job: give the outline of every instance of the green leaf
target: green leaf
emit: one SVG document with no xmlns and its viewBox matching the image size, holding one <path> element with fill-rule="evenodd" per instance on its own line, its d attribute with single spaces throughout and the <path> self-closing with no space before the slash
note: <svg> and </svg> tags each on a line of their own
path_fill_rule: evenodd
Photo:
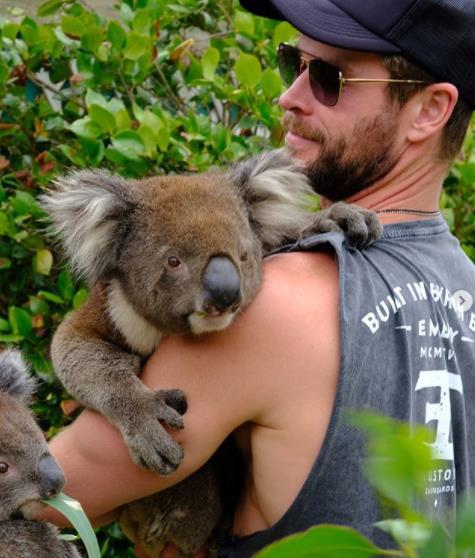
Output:
<svg viewBox="0 0 475 558">
<path fill-rule="evenodd" d="M 220 59 L 220 55 L 219 50 L 213 47 L 209 47 L 205 52 L 201 60 L 202 69 L 203 73 L 203 77 L 208 80 L 212 80 L 213 78 Z"/>
<path fill-rule="evenodd" d="M 116 150 L 126 158 L 132 160 L 139 160 L 139 156 L 145 153 L 145 146 L 143 140 L 137 132 L 129 130 L 125 130 L 116 134 L 111 140 L 112 144 Z"/>
<path fill-rule="evenodd" d="M 119 23 L 113 20 L 109 23 L 107 31 L 107 36 L 113 47 L 117 50 L 121 50 L 125 45 L 127 40 L 127 36 L 125 31 Z"/>
<path fill-rule="evenodd" d="M 141 125 L 137 130 L 137 132 L 140 136 L 144 144 L 145 148 L 145 153 L 148 157 L 152 157 L 156 151 L 156 136 L 154 131 L 149 127 L 145 125 Z"/>
<path fill-rule="evenodd" d="M 255 30 L 255 24 L 253 15 L 251 13 L 237 10 L 234 15 L 234 23 L 236 31 L 244 34 L 250 36 L 254 36 Z"/>
<path fill-rule="evenodd" d="M 20 216 L 21 215 L 30 214 L 38 216 L 41 212 L 35 199 L 30 193 L 20 190 L 15 191 L 15 198 L 11 199 L 12 206 L 14 207 L 16 215 Z"/>
<path fill-rule="evenodd" d="M 80 38 L 86 31 L 86 27 L 82 20 L 76 17 L 66 15 L 62 17 L 61 27 L 62 31 L 68 36 L 76 38 Z"/>
<path fill-rule="evenodd" d="M 127 36 L 127 40 L 125 48 L 123 50 L 123 55 L 125 59 L 132 60 L 137 60 L 146 53 L 149 48 L 149 38 L 145 35 L 132 31 Z"/>
<path fill-rule="evenodd" d="M 33 267 L 34 271 L 43 275 L 48 275 L 50 274 L 53 262 L 53 256 L 50 250 L 46 249 L 43 249 L 38 251 L 35 255 L 33 259 Z"/>
<path fill-rule="evenodd" d="M 0 342 L 5 344 L 16 343 L 20 342 L 24 340 L 24 336 L 15 334 L 0 334 Z"/>
<path fill-rule="evenodd" d="M 87 289 L 83 288 L 79 290 L 78 290 L 74 296 L 73 299 L 73 307 L 74 309 L 78 309 L 87 299 L 89 295 L 89 293 Z"/>
<path fill-rule="evenodd" d="M 364 430 L 368 436 L 368 450 L 369 456 L 364 460 L 368 478 L 373 486 L 385 497 L 407 509 L 411 508 L 414 502 L 414 497 L 423 492 L 427 485 L 427 477 L 433 466 L 432 453 L 429 444 L 432 440 L 433 434 L 431 430 L 421 426 L 411 425 L 373 414 L 371 413 L 349 413 L 352 423 Z"/>
<path fill-rule="evenodd" d="M 95 122 L 93 122 L 89 116 L 82 118 L 75 121 L 71 124 L 70 129 L 79 137 L 90 139 L 95 139 L 102 135 L 102 128 Z"/>
<path fill-rule="evenodd" d="M 44 17 L 52 15 L 61 9 L 62 6 L 65 2 L 65 0 L 49 0 L 45 2 L 38 7 L 36 12 L 39 17 Z"/>
<path fill-rule="evenodd" d="M 29 309 L 32 315 L 45 314 L 49 314 L 49 305 L 43 300 L 38 297 L 30 295 L 29 300 Z"/>
<path fill-rule="evenodd" d="M 267 68 L 262 74 L 261 79 L 262 89 L 267 98 L 272 99 L 280 95 L 282 88 L 282 81 L 279 74 L 271 68 Z"/>
<path fill-rule="evenodd" d="M 65 516 L 77 531 L 83 542 L 87 552 L 88 558 L 102 558 L 96 536 L 88 519 L 79 502 L 62 493 L 61 493 L 53 499 L 42 501 L 46 504 L 54 508 Z"/>
<path fill-rule="evenodd" d="M 327 525 L 323 524 L 298 534 L 290 536 L 270 545 L 256 554 L 254 558 L 364 558 L 377 555 L 383 552 L 368 539 L 356 531 L 347 527 Z"/>
<path fill-rule="evenodd" d="M 455 536 L 455 543 L 457 550 L 462 551 L 471 549 L 475 549 L 475 498 L 472 494 L 472 497 L 463 503 L 459 510 L 458 509 Z"/>
<path fill-rule="evenodd" d="M 86 31 L 82 34 L 81 39 L 81 45 L 84 50 L 92 52 L 96 52 L 102 42 L 103 38 L 104 32 L 102 28 L 96 25 L 91 25 L 93 26 L 88 27 Z"/>
<path fill-rule="evenodd" d="M 442 525 L 435 523 L 429 538 L 426 543 L 421 549 L 418 554 L 418 558 L 448 558 L 453 556 L 448 534 Z M 467 555 L 465 558 L 469 558 Z M 471 547 L 473 550 L 473 545 Z"/>
<path fill-rule="evenodd" d="M 11 325 L 13 333 L 17 335 L 27 336 L 31 333 L 33 328 L 30 314 L 26 310 L 13 306 L 9 306 L 9 321 Z"/>
<path fill-rule="evenodd" d="M 108 109 L 108 102 L 106 98 L 102 95 L 88 88 L 85 98 L 86 105 L 88 109 L 93 105 L 98 105 L 105 109 Z"/>
<path fill-rule="evenodd" d="M 89 108 L 89 116 L 92 122 L 97 124 L 105 131 L 111 133 L 115 131 L 116 125 L 116 120 L 114 115 L 108 110 L 97 104 L 92 104 Z"/>
<path fill-rule="evenodd" d="M 281 22 L 275 27 L 273 35 L 273 45 L 276 47 L 281 43 L 293 42 L 298 36 L 299 32 L 287 22 Z"/>
<path fill-rule="evenodd" d="M 39 290 L 41 291 L 38 291 L 38 296 L 42 297 L 51 302 L 57 304 L 64 304 L 64 300 L 55 294 L 48 291 L 43 290 Z"/>
<path fill-rule="evenodd" d="M 429 525 L 418 522 L 410 522 L 400 519 L 391 519 L 387 520 L 383 520 L 375 523 L 375 526 L 388 533 L 397 541 L 399 545 L 412 544 L 418 547 L 427 542 L 431 534 L 431 529 Z"/>
<path fill-rule="evenodd" d="M 238 58 L 234 67 L 236 76 L 238 80 L 242 85 L 246 85 L 250 87 L 254 87 L 260 82 L 262 71 L 260 62 L 255 56 L 241 52 L 239 58 Z"/>
<path fill-rule="evenodd" d="M 168 148 L 170 141 L 170 133 L 167 127 L 161 127 L 156 134 L 157 141 L 160 151 L 165 152 Z"/>
<path fill-rule="evenodd" d="M 3 332 L 7 332 L 11 330 L 10 322 L 2 318 L 0 318 L 0 331 Z"/>
<path fill-rule="evenodd" d="M 10 72 L 8 66 L 2 61 L 0 61 L 0 83 L 4 84 L 8 80 Z"/>
<path fill-rule="evenodd" d="M 69 301 L 72 299 L 74 290 L 73 283 L 71 276 L 67 271 L 64 270 L 59 273 L 57 282 L 59 291 L 61 295 L 64 300 Z"/>
</svg>

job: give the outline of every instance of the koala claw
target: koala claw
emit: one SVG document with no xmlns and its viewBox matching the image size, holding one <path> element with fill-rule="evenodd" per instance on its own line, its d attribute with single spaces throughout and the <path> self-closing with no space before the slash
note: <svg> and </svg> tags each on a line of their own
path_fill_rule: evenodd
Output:
<svg viewBox="0 0 475 558">
<path fill-rule="evenodd" d="M 167 475 L 174 472 L 183 459 L 183 450 L 181 446 L 175 442 L 163 428 L 158 421 L 150 421 L 141 424 L 139 432 L 124 434 L 125 440 L 129 448 L 132 458 L 137 465 L 148 470 L 153 470 L 163 475 Z"/>
<path fill-rule="evenodd" d="M 342 202 L 337 202 L 327 209 L 318 212 L 312 226 L 306 229 L 303 236 L 305 237 L 315 233 L 332 232 L 344 232 L 351 242 L 359 249 L 367 247 L 373 243 L 381 236 L 383 228 L 378 219 L 376 213 L 353 205 Z"/>
<path fill-rule="evenodd" d="M 176 411 L 181 415 L 185 414 L 187 410 L 187 404 L 186 397 L 183 391 L 179 389 L 171 389 L 169 390 L 161 390 L 156 393 L 161 393 L 164 400 L 167 405 L 172 408 Z"/>
</svg>

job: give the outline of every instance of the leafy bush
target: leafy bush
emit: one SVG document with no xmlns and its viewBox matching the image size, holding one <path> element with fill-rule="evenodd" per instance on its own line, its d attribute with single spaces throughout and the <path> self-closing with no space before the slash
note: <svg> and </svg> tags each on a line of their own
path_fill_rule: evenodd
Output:
<svg viewBox="0 0 475 558">
<path fill-rule="evenodd" d="M 283 89 L 276 68 L 276 45 L 295 36 L 290 25 L 257 18 L 237 8 L 235 0 L 125 0 L 117 6 L 117 18 L 108 20 L 91 10 L 85 2 L 68 0 L 49 0 L 39 8 L 37 17 L 28 17 L 16 11 L 0 24 L 0 344 L 18 344 L 25 353 L 36 373 L 43 381 L 35 408 L 43 428 L 51 435 L 68 422 L 64 392 L 55 384 L 47 351 L 52 333 L 68 311 L 79 306 L 88 294 L 83 285 L 75 283 L 45 236 L 45 216 L 35 201 L 37 195 L 56 175 L 73 167 L 102 166 L 132 178 L 153 174 L 201 171 L 255 154 L 267 147 L 279 146 L 282 136 L 277 98 Z M 451 174 L 442 201 L 446 218 L 469 255 L 475 259 L 474 221 L 475 143 L 472 135 L 468 138 L 466 161 L 457 163 Z M 103 556 L 126 556 L 126 545 L 114 526 L 102 532 Z"/>
</svg>

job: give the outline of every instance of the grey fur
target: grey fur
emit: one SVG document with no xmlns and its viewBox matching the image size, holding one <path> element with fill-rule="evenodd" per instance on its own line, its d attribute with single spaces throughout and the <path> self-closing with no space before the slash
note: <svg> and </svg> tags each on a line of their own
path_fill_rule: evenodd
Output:
<svg viewBox="0 0 475 558">
<path fill-rule="evenodd" d="M 51 495 L 52 479 L 41 465 L 47 460 L 50 464 L 52 460 L 44 437 L 24 403 L 25 399 L 31 392 L 32 385 L 28 378 L 23 360 L 17 351 L 8 351 L 0 354 L 0 546 L 0 558 L 80 558 L 78 551 L 72 544 L 59 540 L 57 536 L 57 531 L 52 525 L 28 519 L 41 508 L 41 501 Z M 57 474 L 54 480 L 55 490 L 59 489 L 65 478 L 55 464 Z M 3 472 L 6 463 L 8 470 Z"/>
<path fill-rule="evenodd" d="M 34 391 L 36 382 L 28 373 L 28 368 L 20 352 L 13 350 L 7 350 L 0 353 L 0 391 L 8 394 L 19 399 L 24 402 L 28 402 L 31 396 Z"/>
<path fill-rule="evenodd" d="M 138 181 L 126 181 L 103 172 L 82 171 L 57 180 L 57 189 L 42 197 L 43 207 L 50 213 L 58 235 L 75 270 L 87 278 L 92 290 L 89 300 L 61 324 L 53 339 L 52 356 L 56 373 L 68 391 L 85 406 L 98 410 L 120 430 L 135 462 L 143 467 L 167 474 L 176 469 L 182 458 L 182 449 L 165 430 L 160 420 L 175 428 L 182 428 L 186 401 L 180 390 L 152 391 L 137 378 L 143 357 L 148 356 L 164 335 L 222 330 L 255 297 L 260 285 L 262 255 L 283 243 L 334 225 L 334 218 L 350 231 L 356 222 L 357 238 L 364 236 L 358 211 L 311 213 L 306 207 L 311 190 L 306 178 L 283 150 L 265 154 L 235 167 L 225 173 L 183 177 L 159 177 Z M 214 256 L 228 259 L 227 269 L 235 269 L 240 278 L 240 300 L 222 311 L 217 309 L 217 302 L 207 300 L 211 286 L 204 284 L 205 270 Z M 181 486 L 154 497 L 153 513 L 162 508 L 171 519 L 181 501 L 183 492 L 189 492 L 191 501 L 199 501 L 200 491 L 186 481 Z M 221 508 L 220 498 L 213 498 L 200 517 L 192 518 L 205 541 L 210 534 L 205 518 L 215 517 Z M 194 530 L 192 526 L 174 529 L 172 520 L 169 532 L 180 533 L 182 556 L 192 556 L 197 549 L 189 547 L 184 531 Z M 200 489 L 211 493 L 215 477 L 205 475 Z M 151 527 L 138 531 L 157 534 L 155 552 L 166 539 Z M 180 257 L 181 265 L 178 270 L 168 267 L 169 255 Z"/>
</svg>

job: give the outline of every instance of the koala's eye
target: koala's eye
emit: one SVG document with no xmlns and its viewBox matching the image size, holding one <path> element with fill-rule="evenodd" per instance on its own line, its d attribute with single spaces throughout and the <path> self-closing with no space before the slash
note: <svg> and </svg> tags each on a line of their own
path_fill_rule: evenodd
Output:
<svg viewBox="0 0 475 558">
<path fill-rule="evenodd" d="M 241 262 L 246 262 L 248 259 L 248 254 L 247 252 L 243 252 L 240 257 Z"/>
<path fill-rule="evenodd" d="M 179 258 L 175 256 L 170 256 L 167 261 L 168 265 L 173 268 L 178 268 L 181 264 L 181 262 Z"/>
<path fill-rule="evenodd" d="M 9 465 L 8 464 L 4 462 L 0 462 L 0 474 L 2 474 L 7 473 L 9 469 Z"/>
</svg>

